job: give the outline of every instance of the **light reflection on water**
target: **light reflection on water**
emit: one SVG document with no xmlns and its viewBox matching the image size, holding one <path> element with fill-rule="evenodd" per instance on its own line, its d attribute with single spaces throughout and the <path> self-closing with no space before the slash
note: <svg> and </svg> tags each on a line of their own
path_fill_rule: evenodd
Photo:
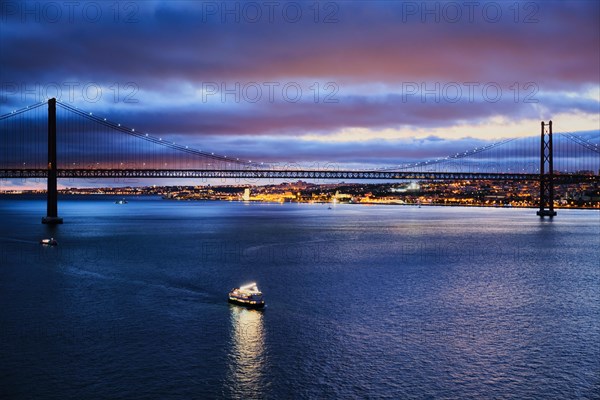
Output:
<svg viewBox="0 0 600 400">
<path fill-rule="evenodd" d="M 227 389 L 231 391 L 230 395 L 235 398 L 264 398 L 265 390 L 264 383 L 266 358 L 264 317 L 262 311 L 252 310 L 230 304 L 230 318 L 231 324 L 230 347 L 228 362 L 228 382 Z"/>
</svg>

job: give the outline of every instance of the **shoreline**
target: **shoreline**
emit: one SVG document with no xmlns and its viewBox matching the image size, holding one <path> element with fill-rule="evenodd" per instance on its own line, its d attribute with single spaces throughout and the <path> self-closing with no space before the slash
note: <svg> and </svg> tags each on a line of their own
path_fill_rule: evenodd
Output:
<svg viewBox="0 0 600 400">
<path fill-rule="evenodd" d="M 200 202 L 204 201 L 209 202 L 226 202 L 249 203 L 274 204 L 296 204 L 319 205 L 329 205 L 333 208 L 339 205 L 359 205 L 370 206 L 379 205 L 388 206 L 427 207 L 461 207 L 472 208 L 531 209 L 539 209 L 538 205 L 509 205 L 489 204 L 427 203 L 418 204 L 414 203 L 386 202 L 371 201 L 359 202 L 339 202 L 335 203 L 318 201 L 310 202 L 287 201 L 283 202 L 279 201 L 248 200 L 218 199 L 171 199 L 165 198 L 159 194 L 150 194 L 138 193 L 122 194 L 100 193 L 81 194 L 59 193 L 60 197 L 70 198 L 77 197 L 83 198 L 88 197 L 126 198 L 145 197 L 159 197 L 163 200 L 174 202 Z M 0 193 L 0 198 L 6 198 L 29 197 L 38 198 L 45 197 L 45 193 Z M 600 211 L 600 204 L 594 207 L 590 207 L 555 205 L 554 208 L 558 210 L 595 210 Z"/>
</svg>

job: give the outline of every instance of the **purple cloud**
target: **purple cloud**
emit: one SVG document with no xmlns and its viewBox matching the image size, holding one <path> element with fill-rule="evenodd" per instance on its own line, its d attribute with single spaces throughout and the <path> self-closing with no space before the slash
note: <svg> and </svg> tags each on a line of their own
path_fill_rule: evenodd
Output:
<svg viewBox="0 0 600 400">
<path fill-rule="evenodd" d="M 145 131 L 204 147 L 214 145 L 215 150 L 257 158 L 279 159 L 279 147 L 292 142 L 290 159 L 315 160 L 319 157 L 372 162 L 395 159 L 396 151 L 374 140 L 332 145 L 298 139 L 307 134 L 329 137 L 350 128 L 436 130 L 463 125 L 475 126 L 497 116 L 511 120 L 547 118 L 557 114 L 598 115 L 599 100 L 584 93 L 598 91 L 600 71 L 600 4 L 590 1 L 559 2 L 554 1 L 509 3 L 481 2 L 471 13 L 461 2 L 345 2 L 319 3 L 319 15 L 311 8 L 312 2 L 282 2 L 271 16 L 264 3 L 258 2 L 262 16 L 256 21 L 245 2 L 228 2 L 223 11 L 223 2 L 190 2 L 151 1 L 135 2 L 137 9 L 123 9 L 117 18 L 100 2 L 102 17 L 95 21 L 83 17 L 79 8 L 70 22 L 66 11 L 63 7 L 61 20 L 54 22 L 40 11 L 51 2 L 37 2 L 40 15 L 24 14 L 18 2 L 5 2 L 0 10 L 0 114 L 32 103 L 56 84 L 63 88 L 63 100 L 69 102 L 64 87 L 78 82 L 73 104 Z M 235 102 L 230 95 L 225 101 L 202 101 L 201 90 L 206 83 L 224 83 L 230 88 L 236 84 L 277 82 L 281 86 L 291 82 L 302 84 L 305 94 L 297 103 L 278 97 L 272 102 L 264 100 Z M 337 85 L 333 103 L 323 103 L 324 91 L 316 104 L 308 87 L 318 81 L 322 90 L 327 81 Z M 87 83 L 103 87 L 101 102 L 86 101 L 81 92 Z M 432 150 L 437 143 L 457 151 L 472 144 L 468 138 L 450 146 L 446 139 L 434 138 L 424 140 Z M 434 154 L 422 151 L 419 141 L 400 143 L 415 149 L 410 159 Z M 421 84 L 425 89 L 439 86 L 435 94 L 422 97 Z M 302 16 L 294 22 L 293 7 L 300 7 Z M 453 88 L 457 86 L 464 91 L 455 102 Z M 494 85 L 502 89 L 502 96 L 495 100 Z M 467 89 L 477 84 L 474 98 L 470 98 Z M 464 131 L 464 137 L 486 133 Z M 137 103 L 123 102 L 131 94 Z M 115 83 L 119 94 L 115 102 Z M 490 93 L 480 91 L 488 85 Z"/>
</svg>

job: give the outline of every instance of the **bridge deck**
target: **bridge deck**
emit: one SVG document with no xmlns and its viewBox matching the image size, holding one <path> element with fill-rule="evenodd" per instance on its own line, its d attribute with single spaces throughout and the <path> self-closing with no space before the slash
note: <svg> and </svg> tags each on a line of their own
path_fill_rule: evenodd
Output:
<svg viewBox="0 0 600 400">
<path fill-rule="evenodd" d="M 248 169 L 226 170 L 179 170 L 157 169 L 58 169 L 57 174 L 58 178 L 211 178 L 276 179 L 317 179 L 356 180 L 477 180 L 532 181 L 539 180 L 539 174 L 500 173 L 488 172 L 421 172 L 399 171 L 370 171 L 366 170 L 358 171 L 330 170 L 272 170 Z M 46 178 L 49 172 L 44 169 L 0 169 L 0 178 Z M 571 174 L 554 175 L 555 183 L 600 182 L 600 176 Z"/>
</svg>

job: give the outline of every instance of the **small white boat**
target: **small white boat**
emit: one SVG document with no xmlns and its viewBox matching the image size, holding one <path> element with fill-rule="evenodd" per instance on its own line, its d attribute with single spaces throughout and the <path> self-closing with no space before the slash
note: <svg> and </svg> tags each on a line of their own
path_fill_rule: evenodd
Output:
<svg viewBox="0 0 600 400">
<path fill-rule="evenodd" d="M 120 199 L 122 200 L 115 201 L 115 204 L 125 204 L 129 203 L 124 199 Z"/>
<path fill-rule="evenodd" d="M 50 246 L 54 246 L 58 245 L 58 242 L 53 238 L 49 238 L 51 239 L 44 239 L 40 240 L 40 244 Z"/>
<path fill-rule="evenodd" d="M 243 306 L 250 308 L 263 308 L 265 305 L 265 303 L 262 292 L 258 288 L 256 283 L 250 283 L 250 284 L 242 286 L 241 287 L 232 289 L 229 293 L 229 302 L 235 304 Z"/>
</svg>

